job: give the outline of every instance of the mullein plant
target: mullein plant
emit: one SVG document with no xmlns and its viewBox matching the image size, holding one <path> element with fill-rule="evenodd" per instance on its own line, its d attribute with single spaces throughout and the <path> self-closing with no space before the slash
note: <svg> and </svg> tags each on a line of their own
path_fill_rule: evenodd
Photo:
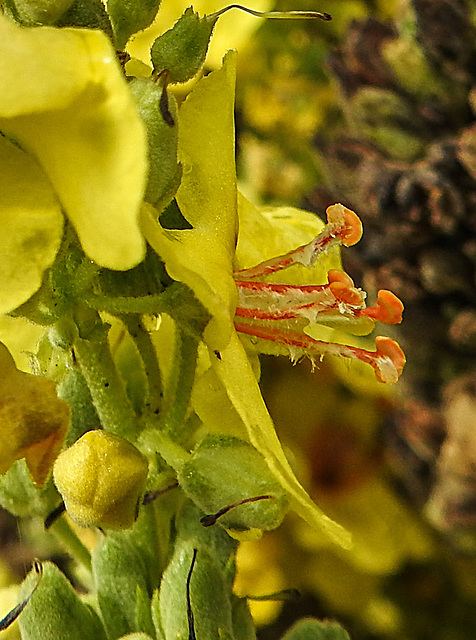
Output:
<svg viewBox="0 0 476 640">
<path fill-rule="evenodd" d="M 476 479 L 469 460 L 474 460 L 471 428 L 464 436 L 459 429 L 467 421 L 454 417 L 453 395 L 471 400 L 476 337 L 474 217 L 475 179 L 475 105 L 476 16 L 474 3 L 463 0 L 408 0 L 401 2 L 393 22 L 373 19 L 354 21 L 338 49 L 329 56 L 328 67 L 339 91 L 344 122 L 331 133 L 321 131 L 316 139 L 326 186 L 316 190 L 312 199 L 322 207 L 336 192 L 348 206 L 357 207 L 366 225 L 366 236 L 347 267 L 365 288 L 391 287 L 406 305 L 406 324 L 395 334 L 414 355 L 406 377 L 406 401 L 389 436 L 391 458 L 413 501 L 425 510 L 432 523 L 449 537 L 450 542 L 467 550 L 476 548 L 473 497 Z M 461 439 L 467 442 L 462 453 Z"/>
<path fill-rule="evenodd" d="M 326 223 L 310 213 L 291 208 L 259 209 L 238 193 L 235 172 L 234 97 L 236 54 L 228 51 L 221 68 L 200 79 L 180 107 L 169 85 L 180 85 L 199 75 L 216 21 L 228 8 L 201 17 L 189 7 L 175 24 L 151 43 L 149 74 L 126 50 L 130 36 L 151 24 L 161 2 L 80 2 L 5 2 L 0 17 L 0 52 L 3 86 L 0 102 L 2 221 L 0 311 L 10 318 L 15 341 L 5 334 L 0 350 L 1 405 L 0 503 L 15 516 L 43 522 L 76 560 L 70 570 L 87 594 L 80 596 L 54 563 L 37 561 L 22 586 L 19 605 L 0 622 L 3 630 L 18 618 L 24 640 L 217 638 L 250 639 L 256 637 L 246 598 L 233 594 L 237 544 L 278 527 L 290 509 L 337 545 L 350 546 L 349 533 L 320 510 L 299 482 L 284 453 L 259 389 L 259 353 L 287 354 L 294 362 L 307 355 L 315 364 L 327 354 L 367 363 L 381 383 L 396 383 L 406 359 L 396 341 L 379 335 L 372 348 L 351 337 L 369 334 L 377 322 L 400 323 L 403 305 L 391 291 L 381 290 L 371 306 L 341 266 L 339 248 L 359 242 L 363 230 L 357 214 L 340 204 L 328 206 Z M 287 633 L 286 638 L 348 638 L 337 624 L 308 619 Z M 29 356 L 31 371 L 23 371 L 15 362 L 25 321 L 38 327 L 39 343 Z M 276 13 L 267 17 L 331 18 L 314 12 Z M 78 535 L 82 527 L 98 532 L 91 550 Z M 24 348 L 31 350 L 30 334 L 26 331 Z"/>
</svg>

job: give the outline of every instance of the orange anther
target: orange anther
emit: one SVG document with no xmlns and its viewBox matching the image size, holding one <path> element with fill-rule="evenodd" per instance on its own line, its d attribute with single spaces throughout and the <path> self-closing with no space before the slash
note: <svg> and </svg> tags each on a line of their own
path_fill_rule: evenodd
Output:
<svg viewBox="0 0 476 640">
<path fill-rule="evenodd" d="M 379 290 L 376 304 L 364 310 L 363 313 L 374 320 L 389 324 L 397 324 L 401 322 L 404 305 L 398 297 L 390 291 L 386 290 Z"/>
<path fill-rule="evenodd" d="M 350 246 L 354 245 L 361 239 L 363 232 L 363 228 L 362 223 L 360 219 L 356 213 L 349 209 L 344 206 L 344 215 L 345 219 L 346 227 L 342 235 L 342 243 L 346 246 Z"/>
<path fill-rule="evenodd" d="M 406 359 L 405 354 L 396 341 L 386 336 L 377 336 L 375 339 L 377 356 L 390 359 L 394 366 L 398 377 L 400 375 L 405 365 Z M 388 380 L 380 378 L 377 371 L 377 376 L 381 381 L 385 382 Z"/>
<path fill-rule="evenodd" d="M 385 319 L 381 319 L 381 321 L 389 324 L 396 324 L 401 323 L 404 306 L 401 300 L 393 293 L 387 290 L 380 290 L 378 293 L 378 299 L 377 303 L 385 314 Z"/>
<path fill-rule="evenodd" d="M 361 307 L 363 302 L 362 293 L 356 289 L 351 287 L 347 284 L 343 282 L 336 281 L 329 283 L 329 288 L 334 296 L 337 300 L 349 305 Z"/>
<path fill-rule="evenodd" d="M 336 282 L 340 282 L 346 284 L 350 287 L 354 287 L 354 283 L 351 277 L 345 272 L 341 270 L 337 269 L 330 269 L 327 275 L 328 281 L 330 283 Z"/>
</svg>

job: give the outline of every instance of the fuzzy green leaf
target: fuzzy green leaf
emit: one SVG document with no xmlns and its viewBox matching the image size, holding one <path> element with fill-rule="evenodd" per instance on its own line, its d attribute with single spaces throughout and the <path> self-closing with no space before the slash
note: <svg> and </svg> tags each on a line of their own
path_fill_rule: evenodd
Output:
<svg viewBox="0 0 476 640">
<path fill-rule="evenodd" d="M 202 18 L 189 7 L 174 26 L 156 39 L 151 48 L 151 59 L 155 72 L 167 71 L 169 82 L 174 83 L 183 83 L 195 76 L 203 65 L 208 49 L 212 33 L 217 19 L 211 19 L 206 16 Z"/>
<path fill-rule="evenodd" d="M 54 564 L 48 562 L 43 565 L 43 576 L 35 593 L 19 619 L 21 634 L 23 640 L 88 640 L 106 640 L 106 635 L 98 616 L 92 608 L 82 602 L 67 579 Z M 22 598 L 29 594 L 37 575 L 32 571 L 22 585 L 20 596 Z"/>
<path fill-rule="evenodd" d="M 107 5 L 107 11 L 112 22 L 115 36 L 115 42 L 117 50 L 122 50 L 126 44 L 130 36 L 135 33 L 148 27 L 154 19 L 160 6 L 161 0 L 108 0 Z"/>
</svg>

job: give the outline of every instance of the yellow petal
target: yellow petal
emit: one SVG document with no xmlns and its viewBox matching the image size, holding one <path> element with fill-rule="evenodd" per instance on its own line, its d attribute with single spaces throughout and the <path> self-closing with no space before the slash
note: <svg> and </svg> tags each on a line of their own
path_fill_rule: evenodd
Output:
<svg viewBox="0 0 476 640">
<path fill-rule="evenodd" d="M 61 241 L 63 225 L 63 218 L 60 207 L 52 188 L 41 168 L 34 159 L 16 147 L 3 137 L 0 137 L 0 226 L 2 230 L 0 236 L 0 313 L 8 313 L 28 300 L 40 287 L 44 271 L 53 263 Z"/>
<path fill-rule="evenodd" d="M 221 358 L 212 358 L 213 366 L 237 412 L 245 425 L 250 441 L 265 458 L 275 477 L 294 500 L 292 508 L 313 527 L 322 530 L 336 543 L 344 547 L 350 547 L 350 536 L 346 530 L 328 517 L 317 507 L 297 480 L 285 456 L 264 402 L 258 384 L 243 347 L 237 335 L 233 334 L 227 347 L 220 352 Z"/>
<path fill-rule="evenodd" d="M 112 48 L 106 36 L 98 31 L 49 28 L 20 28 L 1 16 L 0 23 L 0 52 L 2 60 L 2 98 L 0 102 L 0 129 L 20 143 L 23 148 L 36 156 L 49 178 L 89 257 L 101 265 L 113 269 L 129 269 L 142 260 L 146 248 L 137 222 L 146 180 L 147 160 L 145 131 Z"/>
<path fill-rule="evenodd" d="M 70 411 L 68 404 L 57 397 L 55 383 L 41 376 L 34 376 L 17 370 L 13 358 L 6 347 L 0 342 L 0 423 L 3 427 L 0 431 L 0 474 L 4 474 L 17 459 L 25 458 L 34 482 L 43 487 L 55 459 L 63 444 L 69 423 Z"/>
<path fill-rule="evenodd" d="M 194 229 L 178 231 L 165 231 L 155 221 L 153 208 L 145 206 L 143 210 L 142 227 L 147 239 L 163 260 L 170 276 L 174 279 L 186 283 L 213 317 L 205 331 L 204 339 L 213 349 L 221 349 L 228 341 L 232 331 L 232 320 L 236 303 L 236 288 L 232 275 L 232 264 L 237 228 L 236 182 L 234 152 L 234 123 L 233 119 L 235 72 L 235 55 L 231 52 L 226 56 L 222 69 L 213 72 L 198 83 L 181 108 L 179 114 L 179 158 L 183 166 L 183 179 L 177 194 L 177 199 L 181 212 Z"/>
</svg>

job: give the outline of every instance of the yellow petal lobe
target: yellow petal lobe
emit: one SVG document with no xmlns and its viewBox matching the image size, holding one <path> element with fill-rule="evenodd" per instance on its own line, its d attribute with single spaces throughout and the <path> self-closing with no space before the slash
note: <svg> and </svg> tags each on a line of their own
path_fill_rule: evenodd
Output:
<svg viewBox="0 0 476 640">
<path fill-rule="evenodd" d="M 102 266 L 113 269 L 128 269 L 141 262 L 145 251 L 145 244 L 137 222 L 146 181 L 147 159 L 145 131 L 110 43 L 103 33 L 86 29 L 21 28 L 0 15 L 0 55 L 4 74 L 2 89 L 7 98 L 0 99 L 0 130 L 17 141 L 27 151 L 36 156 L 50 180 L 65 211 L 75 228 L 87 256 Z"/>
</svg>

